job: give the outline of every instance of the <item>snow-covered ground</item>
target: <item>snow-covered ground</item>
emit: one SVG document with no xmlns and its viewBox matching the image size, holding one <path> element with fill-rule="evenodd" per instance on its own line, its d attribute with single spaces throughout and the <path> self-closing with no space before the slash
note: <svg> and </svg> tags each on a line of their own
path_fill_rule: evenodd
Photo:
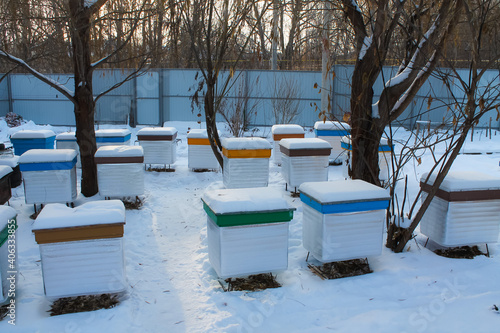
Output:
<svg viewBox="0 0 500 333">
<path fill-rule="evenodd" d="M 300 199 L 291 197 L 285 190 L 285 184 L 278 167 L 271 161 L 269 186 L 280 189 L 290 204 L 297 209 L 290 224 L 289 253 L 289 266 L 286 271 L 276 272 L 281 288 L 255 292 L 223 292 L 208 259 L 206 217 L 200 198 L 205 190 L 222 188 L 222 174 L 213 172 L 197 173 L 187 170 L 187 127 L 200 128 L 196 123 L 168 122 L 178 129 L 180 139 L 174 173 L 145 172 L 145 200 L 142 209 L 126 211 L 125 254 L 128 289 L 120 304 L 113 309 L 49 317 L 50 300 L 44 296 L 39 250 L 32 233 L 34 221 L 29 218 L 34 206 L 25 204 L 22 185 L 15 189 L 10 203 L 18 212 L 17 244 L 19 271 L 16 304 L 16 326 L 9 325 L 7 318 L 0 322 L 0 332 L 331 332 L 495 332 L 500 326 L 500 313 L 492 309 L 495 304 L 500 306 L 500 244 L 489 244 L 490 258 L 481 256 L 471 260 L 442 258 L 423 246 L 426 238 L 417 231 L 417 237 L 409 243 L 409 250 L 398 255 L 385 248 L 381 256 L 368 258 L 373 274 L 335 280 L 322 280 L 310 272 L 305 261 L 307 253 L 302 244 L 302 207 Z M 455 168 L 461 170 L 477 170 L 500 177 L 500 133 L 491 139 L 476 133 L 473 142 L 468 142 L 466 150 L 493 154 L 459 155 Z M 417 193 L 419 177 L 430 168 L 432 157 L 427 153 L 422 156 L 422 163 L 410 163 L 407 167 L 410 197 Z M 8 141 L 8 135 L 22 128 L 51 128 L 58 134 L 69 128 L 42 126 L 28 123 L 18 128 L 9 129 L 0 119 L 0 141 Z M 342 179 L 341 166 L 330 166 L 329 180 Z M 99 196 L 85 198 L 79 195 L 76 205 L 92 200 L 102 200 Z M 270 129 L 262 129 L 256 134 L 270 137 Z M 400 130 L 396 135 L 403 137 L 407 134 Z M 117 128 L 121 126 L 101 126 L 101 128 Z M 305 137 L 312 137 L 310 130 Z M 138 129 L 132 129 L 134 137 Z"/>
</svg>

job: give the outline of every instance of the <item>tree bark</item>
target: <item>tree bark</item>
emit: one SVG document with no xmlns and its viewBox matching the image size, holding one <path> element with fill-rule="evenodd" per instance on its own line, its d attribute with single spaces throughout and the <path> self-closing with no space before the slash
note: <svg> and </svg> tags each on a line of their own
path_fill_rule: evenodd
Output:
<svg viewBox="0 0 500 333">
<path fill-rule="evenodd" d="M 80 154 L 82 167 L 81 192 L 84 196 L 92 196 L 98 193 L 97 174 L 97 170 L 94 158 L 96 147 L 94 124 L 95 104 L 93 96 L 92 81 L 92 68 L 90 46 L 90 36 L 91 20 L 93 13 L 90 7 L 84 7 L 84 0 L 70 0 L 69 3 L 72 27 L 72 39 L 75 92 L 74 97 L 74 108 L 76 127 L 76 137 L 80 150 Z"/>
</svg>

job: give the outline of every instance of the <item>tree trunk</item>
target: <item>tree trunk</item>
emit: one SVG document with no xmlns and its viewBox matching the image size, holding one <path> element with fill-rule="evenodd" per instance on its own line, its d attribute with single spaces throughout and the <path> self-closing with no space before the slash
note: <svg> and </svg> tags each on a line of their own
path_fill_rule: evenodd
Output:
<svg viewBox="0 0 500 333">
<path fill-rule="evenodd" d="M 206 81 L 207 89 L 204 99 L 204 105 L 207 133 L 212 150 L 218 162 L 222 169 L 224 168 L 223 162 L 223 158 L 221 154 L 222 149 L 220 141 L 218 134 L 216 123 L 216 111 L 214 107 L 215 105 L 215 83 L 217 79 L 212 79 L 212 78 Z"/>
<path fill-rule="evenodd" d="M 80 0 L 70 0 L 69 3 L 72 26 L 72 38 L 75 92 L 74 98 L 75 102 L 76 139 L 80 149 L 80 155 L 82 168 L 81 189 L 81 193 L 87 197 L 95 195 L 98 191 L 97 176 L 97 171 L 94 159 L 94 155 L 96 151 L 96 144 L 94 126 L 94 121 L 95 103 L 93 97 L 91 56 L 90 47 L 90 33 L 92 12 L 89 8 L 84 6 L 84 1 Z"/>
<path fill-rule="evenodd" d="M 377 72 L 380 69 L 372 67 L 371 61 L 363 60 L 358 60 L 352 78 L 352 96 L 351 100 L 352 126 L 351 134 L 352 142 L 351 178 L 356 179 L 361 179 L 370 183 L 380 186 L 379 173 L 378 149 L 384 128 L 379 119 L 373 117 L 372 111 L 373 91 L 371 81 L 369 77 L 377 77 L 378 73 L 374 74 L 373 71 Z"/>
</svg>

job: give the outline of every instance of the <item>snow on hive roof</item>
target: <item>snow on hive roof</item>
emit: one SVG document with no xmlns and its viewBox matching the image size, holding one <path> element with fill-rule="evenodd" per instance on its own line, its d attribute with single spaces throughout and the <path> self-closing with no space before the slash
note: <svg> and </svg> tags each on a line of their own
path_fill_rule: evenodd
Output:
<svg viewBox="0 0 500 333">
<path fill-rule="evenodd" d="M 326 181 L 320 182 L 307 182 L 300 185 L 299 190 L 302 193 L 320 203 L 335 203 L 359 201 L 364 201 L 380 199 L 389 199 L 389 192 L 382 188 L 361 180 L 349 180 Z"/>
<path fill-rule="evenodd" d="M 187 138 L 208 138 L 207 130 L 205 129 L 191 129 L 187 134 Z"/>
<path fill-rule="evenodd" d="M 229 150 L 241 150 L 262 149 L 271 149 L 271 144 L 266 139 L 255 137 L 240 137 L 238 138 L 223 138 L 221 141 L 222 147 Z"/>
<path fill-rule="evenodd" d="M 125 208 L 123 203 L 119 200 L 107 200 L 103 201 L 93 201 L 85 203 L 75 208 L 68 207 L 64 204 L 47 204 L 38 216 L 34 224 L 33 230 L 37 230 L 83 226 L 102 224 L 121 223 L 125 223 Z"/>
<path fill-rule="evenodd" d="M 500 179 L 496 177 L 484 173 L 473 171 L 450 171 L 445 178 L 440 187 L 440 189 L 450 192 L 457 191 L 481 190 L 500 189 Z M 426 184 L 432 185 L 436 178 L 436 174 L 432 174 Z M 421 178 L 421 182 L 424 183 L 429 173 L 424 173 Z"/>
<path fill-rule="evenodd" d="M 101 129 L 96 131 L 95 132 L 96 137 L 124 137 L 132 133 L 127 129 Z"/>
<path fill-rule="evenodd" d="M 10 166 L 4 165 L 0 165 L 0 179 L 4 177 L 12 172 L 13 172 L 13 170 Z"/>
<path fill-rule="evenodd" d="M 302 126 L 294 124 L 278 124 L 272 126 L 272 134 L 303 134 L 304 130 Z"/>
<path fill-rule="evenodd" d="M 19 156 L 13 156 L 9 157 L 0 157 L 0 165 L 6 165 L 11 167 L 12 168 L 16 167 L 18 165 L 19 161 Z"/>
<path fill-rule="evenodd" d="M 39 139 L 44 138 L 55 137 L 55 133 L 51 130 L 22 130 L 12 134 L 11 137 L 13 139 Z"/>
<path fill-rule="evenodd" d="M 315 123 L 314 128 L 314 129 L 321 130 L 351 130 L 351 129 L 350 125 L 344 122 L 333 121 L 329 121 L 323 122 L 324 121 L 319 121 Z"/>
<path fill-rule="evenodd" d="M 285 210 L 291 209 L 280 191 L 267 187 L 263 188 L 222 189 L 207 191 L 203 194 L 202 199 L 211 209 L 216 214 L 226 214 L 246 212 L 259 212 Z"/>
<path fill-rule="evenodd" d="M 280 145 L 288 149 L 330 149 L 333 147 L 326 141 L 321 139 L 315 138 L 294 138 L 290 139 L 283 139 L 280 141 Z"/>
<path fill-rule="evenodd" d="M 0 231 L 4 229 L 7 225 L 9 220 L 14 218 L 15 216 L 16 218 L 17 213 L 15 209 L 9 206 L 0 205 Z"/>
<path fill-rule="evenodd" d="M 95 157 L 137 157 L 144 156 L 143 146 L 135 146 L 113 145 L 109 146 L 103 146 L 98 149 L 95 154 Z"/>
<path fill-rule="evenodd" d="M 56 135 L 56 140 L 72 140 L 76 141 L 76 139 L 75 132 L 65 132 Z"/>
<path fill-rule="evenodd" d="M 76 157 L 77 153 L 74 149 L 30 149 L 21 155 L 19 159 L 19 164 L 36 163 L 63 162 L 71 161 Z"/>
<path fill-rule="evenodd" d="M 147 127 L 149 128 L 144 128 L 140 129 L 137 133 L 137 136 L 142 135 L 140 136 L 145 136 L 166 135 L 173 135 L 177 133 L 177 129 L 173 127 Z"/>
</svg>

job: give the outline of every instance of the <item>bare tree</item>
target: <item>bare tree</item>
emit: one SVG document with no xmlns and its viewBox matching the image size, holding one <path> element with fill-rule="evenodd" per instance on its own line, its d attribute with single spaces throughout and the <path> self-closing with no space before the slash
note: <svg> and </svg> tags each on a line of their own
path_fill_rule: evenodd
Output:
<svg viewBox="0 0 500 333">
<path fill-rule="evenodd" d="M 220 139 L 217 132 L 216 117 L 220 109 L 224 97 L 234 82 L 234 76 L 237 65 L 242 58 L 256 28 L 256 24 L 245 26 L 246 20 L 253 7 L 255 0 L 230 1 L 200 0 L 185 2 L 183 19 L 191 40 L 191 46 L 202 77 L 197 90 L 193 97 L 193 101 L 197 102 L 199 93 L 203 93 L 205 117 L 208 137 L 213 151 L 219 163 L 223 169 L 222 149 Z M 219 74 L 226 69 L 229 74 L 219 82 Z M 233 61 L 226 63 L 227 58 L 232 56 Z"/>
<path fill-rule="evenodd" d="M 298 83 L 285 75 L 281 75 L 275 75 L 272 86 L 270 88 L 272 95 L 271 103 L 275 124 L 291 124 L 299 114 L 300 93 Z"/>
<path fill-rule="evenodd" d="M 399 117 L 411 102 L 413 98 L 432 72 L 438 60 L 447 38 L 458 19 L 461 5 L 461 0 L 445 0 L 437 3 L 422 1 L 418 4 L 408 1 L 367 1 L 363 7 L 358 6 L 357 1 L 341 0 L 340 5 L 351 25 L 355 40 L 356 63 L 352 77 L 351 98 L 351 133 L 353 146 L 352 167 L 352 177 L 365 180 L 379 186 L 378 146 L 386 126 Z M 393 44 L 396 29 L 401 26 L 415 25 L 410 19 L 420 20 L 424 29 L 412 35 L 418 39 L 412 41 L 413 47 L 408 49 L 407 55 L 402 61 L 396 75 L 388 80 L 378 101 L 374 101 L 373 86 L 381 73 Z"/>
<path fill-rule="evenodd" d="M 492 78 L 485 77 L 485 73 L 489 68 L 499 70 L 498 63 L 500 59 L 500 49 L 490 47 L 500 40 L 500 36 L 495 28 L 500 17 L 500 3 L 495 0 L 471 0 L 462 2 L 463 14 L 463 20 L 460 27 L 466 32 L 461 35 L 462 42 L 466 39 L 468 57 L 470 61 L 469 67 L 465 73 L 455 65 L 454 61 L 445 58 L 444 61 L 450 69 L 446 71 L 437 70 L 434 75 L 439 76 L 452 98 L 452 103 L 448 105 L 450 113 L 452 130 L 449 134 L 451 138 L 444 137 L 438 138 L 439 142 L 447 139 L 447 148 L 444 154 L 440 156 L 434 155 L 435 164 L 429 174 L 433 173 L 435 177 L 432 188 L 414 214 L 421 192 L 419 193 L 408 214 L 411 223 L 408 228 L 400 228 L 393 222 L 389 227 L 387 246 L 397 252 L 402 252 L 425 213 L 463 146 L 468 134 L 486 113 L 495 110 L 500 116 L 500 90 L 498 86 L 499 74 Z"/>
<path fill-rule="evenodd" d="M 135 76 L 139 70 L 133 72 L 123 81 L 93 97 L 92 74 L 96 68 L 112 60 L 130 41 L 140 21 L 140 16 L 131 24 L 126 37 L 111 53 L 96 62 L 92 62 L 91 31 L 95 17 L 103 6 L 108 0 L 98 0 L 94 1 L 82 0 L 67 0 L 69 25 L 72 50 L 71 56 L 73 65 L 74 81 L 74 91 L 69 90 L 62 84 L 53 80 L 36 70 L 25 61 L 3 50 L 0 50 L 0 57 L 24 69 L 43 82 L 55 89 L 73 103 L 76 126 L 76 136 L 80 151 L 82 168 L 81 191 L 84 196 L 93 196 L 98 192 L 97 177 L 97 171 L 94 157 L 96 146 L 94 126 L 95 104 L 98 99 L 110 91 L 118 87 Z"/>
</svg>

